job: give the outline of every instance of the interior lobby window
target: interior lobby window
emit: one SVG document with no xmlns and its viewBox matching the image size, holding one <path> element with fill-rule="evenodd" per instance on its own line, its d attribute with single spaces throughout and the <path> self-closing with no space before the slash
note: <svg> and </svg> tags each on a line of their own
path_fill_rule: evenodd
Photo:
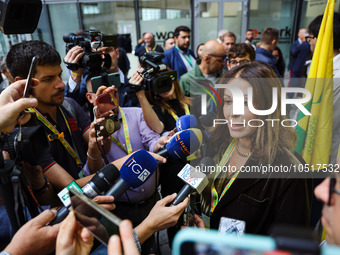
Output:
<svg viewBox="0 0 340 255">
<path fill-rule="evenodd" d="M 178 26 L 183 25 L 187 26 L 191 28 L 191 0 L 166 0 L 162 1 L 144 0 L 143 1 L 139 0 L 140 23 L 141 33 L 142 34 L 146 32 L 151 32 L 155 35 L 155 39 L 156 43 L 162 46 L 164 41 L 168 36 L 172 37 L 174 29 Z M 133 45 L 135 46 L 138 39 L 133 41 Z"/>
</svg>

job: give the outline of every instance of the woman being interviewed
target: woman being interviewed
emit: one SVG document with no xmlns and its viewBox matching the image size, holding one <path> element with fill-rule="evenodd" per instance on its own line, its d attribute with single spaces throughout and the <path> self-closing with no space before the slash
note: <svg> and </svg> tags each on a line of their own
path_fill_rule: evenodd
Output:
<svg viewBox="0 0 340 255">
<path fill-rule="evenodd" d="M 286 119 L 281 114 L 281 103 L 280 82 L 268 65 L 258 62 L 253 62 L 238 66 L 230 70 L 219 83 L 231 86 L 233 92 L 237 89 L 242 90 L 244 97 L 244 114 L 234 114 L 233 102 L 241 99 L 232 94 L 230 89 L 224 88 L 218 91 L 220 96 L 224 101 L 223 107 L 218 108 L 217 119 L 224 119 L 229 123 L 216 126 L 209 140 L 208 152 L 222 170 L 221 172 L 214 172 L 209 175 L 209 184 L 202 193 L 202 216 L 205 226 L 225 232 L 241 232 L 257 234 L 268 234 L 270 227 L 274 224 L 305 225 L 309 224 L 309 212 L 311 201 L 312 189 L 309 180 L 295 174 L 293 169 L 304 163 L 300 156 L 294 153 L 294 147 L 296 139 L 296 133 L 289 121 L 281 122 Z M 249 109 L 252 104 L 256 110 L 264 110 L 271 109 L 273 100 L 273 94 L 277 96 L 277 106 L 273 113 L 263 116 L 253 114 Z M 248 88 L 252 88 L 253 95 L 250 99 Z M 269 169 L 276 169 L 277 172 L 271 173 Z M 273 88 L 277 88 L 277 94 L 273 93 Z M 291 172 L 283 172 L 291 167 Z"/>
</svg>

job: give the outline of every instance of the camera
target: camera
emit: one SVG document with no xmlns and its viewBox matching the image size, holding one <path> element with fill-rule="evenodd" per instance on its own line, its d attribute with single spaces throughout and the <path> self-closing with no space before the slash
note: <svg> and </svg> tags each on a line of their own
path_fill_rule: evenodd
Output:
<svg viewBox="0 0 340 255">
<path fill-rule="evenodd" d="M 104 70 L 108 70 L 111 66 L 111 58 L 109 54 L 105 53 L 96 52 L 97 49 L 101 47 L 108 47 L 112 46 L 115 47 L 118 43 L 118 39 L 117 35 L 105 35 L 98 31 L 92 30 L 88 31 L 85 31 L 82 36 L 72 33 L 64 34 L 63 39 L 66 44 L 66 54 L 73 47 L 78 45 L 84 49 L 85 55 L 79 60 L 78 64 L 72 63 L 65 63 L 68 69 L 74 71 L 80 68 L 80 67 L 92 72 L 100 73 Z"/>
<path fill-rule="evenodd" d="M 142 85 L 142 89 L 149 90 L 155 94 L 160 94 L 165 93 L 171 90 L 172 86 L 172 82 L 177 79 L 177 71 L 173 70 L 168 72 L 166 64 L 161 61 L 164 57 L 164 53 L 154 52 L 149 52 L 141 56 L 140 59 L 141 66 L 145 69 L 142 74 L 144 75 L 144 80 Z"/>
<path fill-rule="evenodd" d="M 49 145 L 44 128 L 40 125 L 35 126 L 29 126 L 21 127 L 16 129 L 11 133 L 7 135 L 3 144 L 2 150 L 7 151 L 10 155 L 11 159 L 17 162 L 22 161 L 26 161 L 32 165 L 36 165 L 40 164 L 42 160 L 46 157 L 49 149 Z"/>
</svg>

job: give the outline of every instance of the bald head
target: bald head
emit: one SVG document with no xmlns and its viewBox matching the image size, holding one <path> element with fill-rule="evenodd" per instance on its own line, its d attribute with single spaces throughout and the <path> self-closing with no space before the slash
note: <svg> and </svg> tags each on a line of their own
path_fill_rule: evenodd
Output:
<svg viewBox="0 0 340 255">
<path fill-rule="evenodd" d="M 202 55 L 205 56 L 210 54 L 219 55 L 223 55 L 225 54 L 223 46 L 215 40 L 211 40 L 205 43 L 202 51 Z"/>
<path fill-rule="evenodd" d="M 305 40 L 305 36 L 308 36 L 308 33 L 306 29 L 304 28 L 303 28 L 299 30 L 298 35 L 298 39 L 299 37 L 301 41 L 304 42 Z"/>
<path fill-rule="evenodd" d="M 223 46 L 215 40 L 210 40 L 204 44 L 202 52 L 202 59 L 200 67 L 202 73 L 207 75 L 218 74 L 222 73 L 224 65 L 225 65 L 225 51 Z"/>
</svg>

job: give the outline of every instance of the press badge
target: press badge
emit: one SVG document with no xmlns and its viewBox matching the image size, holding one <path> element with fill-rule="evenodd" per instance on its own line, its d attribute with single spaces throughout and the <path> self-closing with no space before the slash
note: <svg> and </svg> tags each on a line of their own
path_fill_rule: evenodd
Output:
<svg viewBox="0 0 340 255">
<path fill-rule="evenodd" d="M 225 217 L 222 217 L 220 221 L 219 227 L 218 231 L 223 234 L 227 234 L 225 233 L 231 234 L 235 234 L 240 236 L 244 234 L 246 222 L 241 220 L 234 219 Z"/>
</svg>

